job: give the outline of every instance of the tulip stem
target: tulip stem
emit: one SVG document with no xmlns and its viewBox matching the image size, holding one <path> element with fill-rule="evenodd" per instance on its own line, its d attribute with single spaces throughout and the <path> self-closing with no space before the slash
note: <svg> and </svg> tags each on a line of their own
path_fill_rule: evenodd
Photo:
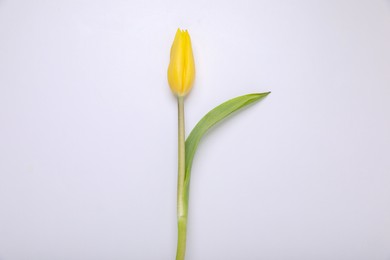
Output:
<svg viewBox="0 0 390 260">
<path fill-rule="evenodd" d="M 187 213 L 188 209 L 186 199 L 185 174 L 185 132 L 184 109 L 184 96 L 178 96 L 178 176 L 177 199 L 177 209 L 178 231 L 178 240 L 177 247 L 176 260 L 184 260 L 185 256 L 186 244 L 187 222 Z"/>
</svg>

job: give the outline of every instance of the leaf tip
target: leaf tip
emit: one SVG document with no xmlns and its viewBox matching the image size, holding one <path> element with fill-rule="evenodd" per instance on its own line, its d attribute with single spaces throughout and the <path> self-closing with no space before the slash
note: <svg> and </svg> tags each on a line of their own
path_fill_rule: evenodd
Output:
<svg viewBox="0 0 390 260">
<path fill-rule="evenodd" d="M 272 92 L 270 91 L 266 92 L 260 93 L 254 93 L 254 95 L 255 95 L 257 99 L 263 98 L 267 96 Z"/>
</svg>

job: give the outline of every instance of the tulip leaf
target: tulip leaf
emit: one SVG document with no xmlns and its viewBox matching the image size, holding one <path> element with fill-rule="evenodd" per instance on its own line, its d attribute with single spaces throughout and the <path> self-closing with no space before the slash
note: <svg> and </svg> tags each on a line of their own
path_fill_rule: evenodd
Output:
<svg viewBox="0 0 390 260">
<path fill-rule="evenodd" d="M 267 96 L 271 92 L 261 93 L 249 94 L 237 97 L 229 100 L 221 104 L 210 111 L 199 121 L 190 134 L 186 140 L 185 145 L 185 188 L 187 192 L 187 201 L 188 199 L 188 195 L 191 171 L 193 159 L 197 148 L 200 141 L 207 131 L 219 122 L 226 118 L 233 113 Z"/>
</svg>

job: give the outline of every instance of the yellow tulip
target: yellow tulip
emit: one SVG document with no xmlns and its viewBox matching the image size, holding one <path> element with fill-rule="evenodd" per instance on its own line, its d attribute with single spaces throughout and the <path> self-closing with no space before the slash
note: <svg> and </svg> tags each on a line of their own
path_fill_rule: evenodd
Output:
<svg viewBox="0 0 390 260">
<path fill-rule="evenodd" d="M 168 81 L 171 89 L 174 94 L 178 96 L 184 96 L 191 90 L 195 77 L 195 67 L 190 37 L 188 31 L 184 30 L 178 29 L 176 33 L 174 41 L 171 48 L 170 57 L 170 61 L 168 69 Z"/>
</svg>

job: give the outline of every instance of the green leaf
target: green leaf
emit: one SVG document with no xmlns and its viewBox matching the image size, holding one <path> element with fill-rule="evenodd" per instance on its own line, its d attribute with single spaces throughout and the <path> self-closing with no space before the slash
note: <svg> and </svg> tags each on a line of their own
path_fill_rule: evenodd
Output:
<svg viewBox="0 0 390 260">
<path fill-rule="evenodd" d="M 187 201 L 188 199 L 188 194 L 191 170 L 192 166 L 193 159 L 197 148 L 200 141 L 206 132 L 216 124 L 226 118 L 234 112 L 239 110 L 249 105 L 254 102 L 258 101 L 267 96 L 270 92 L 262 93 L 249 94 L 242 96 L 237 97 L 227 101 L 216 107 L 206 114 L 198 123 L 194 128 L 188 137 L 185 143 L 185 188 L 187 191 Z"/>
</svg>

